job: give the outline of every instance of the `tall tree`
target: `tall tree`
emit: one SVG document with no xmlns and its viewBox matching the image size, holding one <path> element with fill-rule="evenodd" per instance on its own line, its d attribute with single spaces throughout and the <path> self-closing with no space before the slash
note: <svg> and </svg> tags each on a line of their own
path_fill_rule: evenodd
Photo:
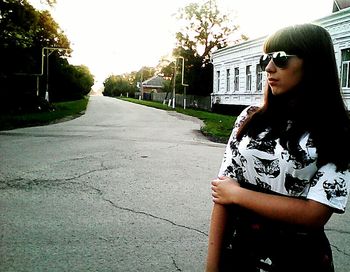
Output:
<svg viewBox="0 0 350 272">
<path fill-rule="evenodd" d="M 45 73 L 47 62 L 42 55 L 44 47 L 67 48 L 69 51 L 51 51 L 49 67 L 50 71 L 60 69 L 64 69 L 70 64 L 61 57 L 70 55 L 70 42 L 48 11 L 37 11 L 32 7 L 27 0 L 0 0 L 0 41 L 0 85 L 2 92 L 3 101 L 0 106 L 0 110 L 24 109 L 22 104 L 35 103 L 39 100 L 36 96 L 37 94 L 37 78 L 40 78 L 40 89 L 45 92 L 44 88 L 47 78 Z M 71 66 L 72 70 L 76 69 L 77 74 L 84 73 L 89 79 L 89 85 L 91 82 L 90 74 L 78 67 Z M 68 89 L 72 92 L 76 92 L 82 86 L 77 83 L 71 85 Z M 89 92 L 93 82 L 89 88 L 86 83 L 84 89 L 81 93 Z M 53 5 L 55 1 L 49 0 L 44 0 Z M 64 81 L 63 77 L 57 82 Z M 62 94 L 58 95 L 62 101 Z M 38 108 L 35 104 L 31 108 Z M 81 77 L 76 77 L 75 80 L 81 79 Z M 72 96 L 67 94 L 67 98 Z M 30 105 L 25 105 L 25 107 L 30 107 Z M 63 76 L 65 73 L 59 73 Z"/>
<path fill-rule="evenodd" d="M 53 6 L 55 5 L 57 1 L 55 0 L 42 0 L 39 2 L 44 3 L 45 3 L 52 7 Z"/>
<path fill-rule="evenodd" d="M 104 95 L 114 97 L 122 95 L 126 95 L 127 93 L 132 96 L 134 95 L 135 91 L 137 91 L 136 85 L 130 83 L 129 79 L 124 75 L 110 75 L 104 82 L 104 92 L 103 90 Z"/>
<path fill-rule="evenodd" d="M 187 83 L 190 85 L 188 91 L 193 94 L 202 95 L 209 95 L 212 91 L 212 66 L 210 63 L 210 55 L 213 51 L 227 46 L 233 33 L 239 29 L 238 25 L 234 24 L 229 14 L 225 14 L 220 11 L 215 0 L 207 0 L 201 3 L 191 3 L 178 11 L 177 17 L 183 27 L 176 33 L 177 45 L 173 52 L 174 57 L 183 57 L 185 60 L 185 79 L 187 76 Z"/>
<path fill-rule="evenodd" d="M 22 73 L 33 74 L 40 72 L 42 52 L 42 47 L 61 47 L 70 49 L 70 44 L 68 39 L 58 25 L 53 19 L 48 11 L 44 11 L 40 12 L 36 10 L 25 0 L 0 0 L 0 27 L 2 30 L 0 33 L 0 51 L 1 59 L 0 74 Z M 69 51 L 63 51 L 59 54 L 69 56 Z"/>
<path fill-rule="evenodd" d="M 210 58 L 210 53 L 214 50 L 222 48 L 226 46 L 232 34 L 239 29 L 238 25 L 234 24 L 229 14 L 225 14 L 220 11 L 216 2 L 216 0 L 208 0 L 201 3 L 192 3 L 185 7 L 179 10 L 178 17 L 177 17 L 184 25 L 183 29 L 176 33 L 177 44 L 178 46 L 196 53 L 196 56 L 200 57 L 203 63 L 204 64 L 209 62 Z"/>
<path fill-rule="evenodd" d="M 57 55 L 53 55 L 53 58 L 56 58 L 54 66 L 50 68 L 52 72 L 50 78 L 50 101 L 59 101 L 76 100 L 82 98 L 90 92 L 91 88 L 94 83 L 94 78 L 87 67 L 83 65 L 76 66 L 70 65 L 66 59 L 61 58 Z"/>
</svg>

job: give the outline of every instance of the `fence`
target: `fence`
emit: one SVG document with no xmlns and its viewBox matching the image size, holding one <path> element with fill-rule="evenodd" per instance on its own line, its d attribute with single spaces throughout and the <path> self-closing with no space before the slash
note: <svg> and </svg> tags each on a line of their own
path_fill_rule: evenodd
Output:
<svg viewBox="0 0 350 272">
<path fill-rule="evenodd" d="M 191 108 L 196 108 L 209 111 L 211 110 L 211 97 L 209 96 L 205 96 L 207 97 L 202 96 L 186 95 L 186 107 Z M 144 99 L 168 104 L 170 99 L 172 99 L 172 94 L 168 94 L 168 96 L 167 97 L 167 93 L 144 93 Z M 181 94 L 176 94 L 175 96 L 175 100 L 176 106 L 183 107 L 184 105 L 184 100 L 185 96 Z M 136 92 L 135 94 L 135 98 L 138 98 L 140 96 L 140 92 Z"/>
</svg>

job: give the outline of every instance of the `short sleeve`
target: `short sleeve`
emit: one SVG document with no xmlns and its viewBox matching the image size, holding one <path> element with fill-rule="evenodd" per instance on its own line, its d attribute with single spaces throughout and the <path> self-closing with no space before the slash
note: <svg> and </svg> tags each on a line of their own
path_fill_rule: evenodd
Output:
<svg viewBox="0 0 350 272">
<path fill-rule="evenodd" d="M 218 174 L 219 178 L 221 176 L 228 176 L 234 178 L 236 178 L 234 169 L 233 160 L 233 159 L 236 154 L 235 150 L 236 152 L 237 144 L 236 135 L 240 127 L 246 119 L 251 112 L 256 110 L 258 108 L 254 106 L 250 106 L 246 108 L 245 108 L 237 118 L 234 124 L 233 129 L 227 144 L 224 154 L 220 169 Z"/>
<path fill-rule="evenodd" d="M 307 198 L 324 204 L 331 207 L 335 209 L 335 212 L 340 213 L 344 213 L 350 191 L 350 169 L 343 171 L 337 171 L 336 166 L 332 162 L 321 167 L 315 174 L 311 182 L 311 186 Z"/>
</svg>

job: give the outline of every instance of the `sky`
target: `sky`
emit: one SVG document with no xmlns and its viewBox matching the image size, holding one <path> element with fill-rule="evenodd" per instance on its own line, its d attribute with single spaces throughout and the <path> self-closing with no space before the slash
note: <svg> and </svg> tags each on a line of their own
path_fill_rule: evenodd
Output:
<svg viewBox="0 0 350 272">
<path fill-rule="evenodd" d="M 103 85 L 103 81 L 111 74 L 117 75 L 139 70 L 144 66 L 155 67 L 163 56 L 169 55 L 175 46 L 175 34 L 179 29 L 178 22 L 174 16 L 180 8 L 194 2 L 200 2 L 204 0 L 69 0 L 57 0 L 57 4 L 52 8 L 40 4 L 40 0 L 28 0 L 37 9 L 48 9 L 53 17 L 70 41 L 73 52 L 69 62 L 74 65 L 86 65 L 94 76 L 95 80 L 94 90 L 99 90 Z M 234 23 L 240 25 L 240 32 L 253 39 L 267 35 L 280 28 L 291 24 L 312 22 L 332 13 L 333 0 L 217 0 L 220 10 L 224 13 L 228 12 L 235 16 Z"/>
</svg>

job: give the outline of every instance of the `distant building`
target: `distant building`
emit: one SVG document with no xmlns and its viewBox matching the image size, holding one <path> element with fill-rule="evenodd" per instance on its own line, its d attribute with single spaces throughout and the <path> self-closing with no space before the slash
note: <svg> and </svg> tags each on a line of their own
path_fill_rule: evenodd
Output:
<svg viewBox="0 0 350 272">
<path fill-rule="evenodd" d="M 262 49 L 263 43 L 267 37 L 263 37 L 247 41 L 240 44 L 228 47 L 215 51 L 212 55 L 212 61 L 214 70 L 213 83 L 213 92 L 211 96 L 212 107 L 229 106 L 237 105 L 242 106 L 262 103 L 263 99 L 263 90 L 266 83 L 264 73 L 259 64 L 259 59 L 262 53 Z M 339 70 L 340 79 L 344 101 L 350 111 L 350 12 L 349 1 L 338 0 L 334 2 L 335 7 L 333 7 L 334 13 L 314 22 L 315 23 L 322 26 L 328 30 L 332 38 L 334 46 L 336 59 Z"/>
<path fill-rule="evenodd" d="M 156 75 L 147 80 L 143 81 L 142 84 L 143 93 L 156 93 L 163 92 L 164 88 L 164 83 L 165 79 L 160 75 Z"/>
</svg>

